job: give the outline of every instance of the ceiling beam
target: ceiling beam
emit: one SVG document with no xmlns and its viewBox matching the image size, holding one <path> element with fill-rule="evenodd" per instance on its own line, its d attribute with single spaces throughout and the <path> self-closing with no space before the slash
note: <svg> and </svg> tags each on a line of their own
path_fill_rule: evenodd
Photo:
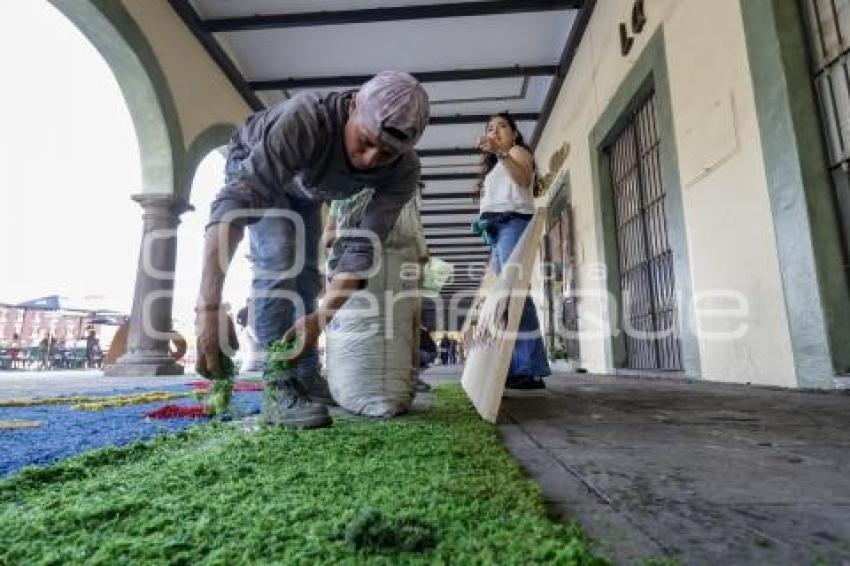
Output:
<svg viewBox="0 0 850 566">
<path fill-rule="evenodd" d="M 463 156 L 480 155 L 481 151 L 476 148 L 466 148 L 457 147 L 453 148 L 441 148 L 419 149 L 417 152 L 420 158 L 435 157 L 454 157 Z"/>
<path fill-rule="evenodd" d="M 255 112 L 264 109 L 265 105 L 257 96 L 236 66 L 219 44 L 213 35 L 206 30 L 204 23 L 187 0 L 169 0 L 170 6 L 177 14 L 220 69 L 236 90 Z"/>
<path fill-rule="evenodd" d="M 476 172 L 471 173 L 453 173 L 431 174 L 424 174 L 420 175 L 420 180 L 424 182 L 433 181 L 463 180 L 478 179 L 480 175 Z"/>
<path fill-rule="evenodd" d="M 438 244 L 442 243 L 443 238 L 436 237 L 435 235 L 425 235 L 427 244 L 430 245 Z M 448 235 L 444 238 L 453 240 L 461 239 L 459 236 L 453 235 Z M 470 244 L 474 241 L 480 242 L 480 238 L 476 237 L 473 241 L 472 236 L 469 240 Z M 457 242 L 462 243 L 466 244 L 466 242 Z"/>
<path fill-rule="evenodd" d="M 468 124 L 487 124 L 492 117 L 492 114 L 471 114 L 467 115 L 457 114 L 453 115 L 431 116 L 429 120 L 429 125 L 445 125 Z M 519 112 L 517 113 L 511 113 L 511 117 L 517 122 L 524 121 L 537 121 L 541 114 L 537 112 Z"/>
<path fill-rule="evenodd" d="M 517 66 L 418 72 L 411 73 L 422 83 L 494 79 L 539 76 L 553 76 L 559 68 L 555 65 L 523 66 Z M 254 81 L 249 83 L 252 89 L 261 91 L 266 90 L 281 90 L 305 88 L 340 87 L 358 87 L 371 79 L 374 75 L 346 75 L 340 76 L 297 77 Z"/>
<path fill-rule="evenodd" d="M 465 226 L 469 227 L 471 221 L 467 219 L 463 219 L 465 220 L 449 221 L 433 223 L 427 223 L 423 221 L 423 229 L 449 228 L 459 228 Z"/>
<path fill-rule="evenodd" d="M 421 216 L 432 215 L 441 215 L 446 214 L 450 215 L 463 214 L 479 214 L 480 210 L 476 207 L 477 208 L 462 208 L 440 209 L 424 209 L 420 211 Z"/>
<path fill-rule="evenodd" d="M 447 250 L 453 250 L 457 248 L 473 248 L 477 250 L 485 250 L 489 252 L 490 248 L 485 246 L 482 244 L 477 245 L 470 243 L 435 243 L 429 247 L 433 250 L 441 250 L 445 248 Z"/>
<path fill-rule="evenodd" d="M 576 54 L 596 5 L 597 0 L 585 0 L 572 26 L 558 64 L 558 70 L 550 84 L 546 98 L 543 105 L 539 120 L 536 125 L 530 141 L 530 148 L 535 149 L 553 109 L 556 101 Z"/>
<path fill-rule="evenodd" d="M 490 254 L 486 252 L 482 253 L 446 253 L 432 252 L 431 255 L 446 260 L 464 260 L 472 262 L 489 260 Z"/>
<path fill-rule="evenodd" d="M 473 16 L 493 15 L 573 9 L 580 8 L 585 0 L 524 0 L 520 2 L 513 0 L 492 0 L 480 2 L 461 2 L 363 9 L 259 15 L 208 19 L 204 23 L 205 29 L 210 32 L 226 32 L 351 24 Z"/>
<path fill-rule="evenodd" d="M 462 199 L 478 199 L 478 192 L 464 192 L 462 193 L 423 193 L 420 197 L 424 200 L 428 200 L 445 199 L 449 200 Z"/>
<path fill-rule="evenodd" d="M 463 232 L 455 234 L 451 233 L 425 234 L 426 240 L 457 239 L 466 239 L 477 242 L 481 242 L 480 237 L 474 235 L 468 231 Z"/>
</svg>

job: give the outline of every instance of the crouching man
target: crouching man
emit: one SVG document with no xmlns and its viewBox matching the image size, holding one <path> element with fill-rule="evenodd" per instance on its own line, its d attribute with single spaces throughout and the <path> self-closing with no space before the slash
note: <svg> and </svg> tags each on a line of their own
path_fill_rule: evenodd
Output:
<svg viewBox="0 0 850 566">
<path fill-rule="evenodd" d="M 315 346 L 320 333 L 351 293 L 362 286 L 365 272 L 372 266 L 375 249 L 370 238 L 345 237 L 342 252 L 322 299 L 316 302 L 320 284 L 317 250 L 321 232 L 321 203 L 350 196 L 366 186 L 375 190 L 359 227 L 383 241 L 393 226 L 401 209 L 415 193 L 419 176 L 419 161 L 413 150 L 429 121 L 429 101 L 425 90 L 409 73 L 381 72 L 356 91 L 323 95 L 303 93 L 251 116 L 230 140 L 226 168 L 226 183 L 212 204 L 209 224 L 206 228 L 201 286 L 195 310 L 198 341 L 197 373 L 208 377 L 219 371 L 219 353 L 227 336 L 221 299 L 226 270 L 247 225 L 255 277 L 252 283 L 253 319 L 258 342 L 264 346 L 276 340 L 297 340 L 295 377 L 279 393 L 284 399 L 281 425 L 319 427 L 331 423 L 326 406 L 317 400 L 322 396 Z"/>
</svg>

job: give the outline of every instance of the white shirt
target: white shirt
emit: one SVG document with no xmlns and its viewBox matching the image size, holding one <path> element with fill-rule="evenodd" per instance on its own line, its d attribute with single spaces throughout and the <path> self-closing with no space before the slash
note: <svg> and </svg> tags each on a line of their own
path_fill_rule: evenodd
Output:
<svg viewBox="0 0 850 566">
<path fill-rule="evenodd" d="M 515 182 L 500 159 L 485 178 L 483 186 L 483 194 L 480 204 L 480 212 L 516 212 L 526 214 L 534 214 L 534 199 L 531 187 L 523 188 Z"/>
</svg>

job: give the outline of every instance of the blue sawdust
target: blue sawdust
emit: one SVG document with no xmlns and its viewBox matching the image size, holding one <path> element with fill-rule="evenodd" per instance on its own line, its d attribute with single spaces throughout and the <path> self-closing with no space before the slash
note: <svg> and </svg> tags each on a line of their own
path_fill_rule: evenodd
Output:
<svg viewBox="0 0 850 566">
<path fill-rule="evenodd" d="M 52 405 L 0 408 L 0 420 L 19 419 L 41 421 L 45 423 L 42 427 L 31 429 L 0 430 L 0 477 L 14 473 L 27 466 L 43 466 L 89 450 L 110 446 L 123 446 L 138 440 L 150 439 L 158 435 L 180 431 L 204 421 L 189 419 L 157 420 L 144 418 L 145 414 L 166 404 L 193 404 L 198 402 L 189 397 L 185 399 L 119 407 L 97 411 L 82 411 L 73 409 L 70 405 Z M 261 394 L 254 391 L 234 394 L 233 407 L 237 415 L 255 414 L 259 412 L 261 401 Z M 189 391 L 188 386 L 161 387 L 134 391 Z M 127 394 L 127 390 L 115 390 L 111 392 L 98 391 L 98 395 Z"/>
</svg>

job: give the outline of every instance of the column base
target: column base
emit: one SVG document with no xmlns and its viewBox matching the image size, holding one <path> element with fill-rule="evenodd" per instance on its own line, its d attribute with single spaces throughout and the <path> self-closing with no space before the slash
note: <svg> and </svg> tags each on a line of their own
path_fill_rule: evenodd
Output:
<svg viewBox="0 0 850 566">
<path fill-rule="evenodd" d="M 111 377 L 140 377 L 178 375 L 184 375 L 184 367 L 176 363 L 170 356 L 157 353 L 128 353 L 118 359 L 116 363 L 105 367 L 102 374 Z"/>
</svg>

